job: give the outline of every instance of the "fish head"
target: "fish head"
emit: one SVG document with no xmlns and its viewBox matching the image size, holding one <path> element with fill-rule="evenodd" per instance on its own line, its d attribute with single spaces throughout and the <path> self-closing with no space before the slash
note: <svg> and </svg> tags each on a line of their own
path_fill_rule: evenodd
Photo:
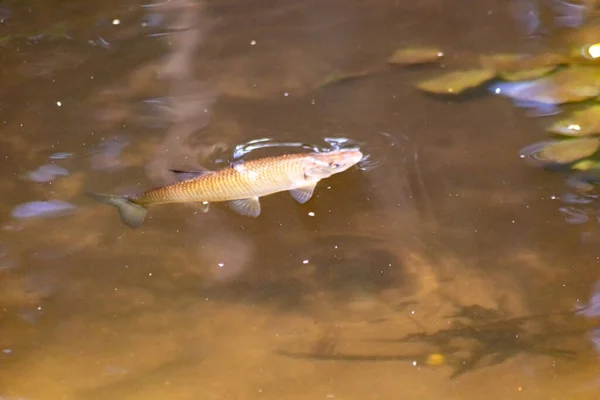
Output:
<svg viewBox="0 0 600 400">
<path fill-rule="evenodd" d="M 304 173 L 306 178 L 313 179 L 323 179 L 344 171 L 348 169 L 363 159 L 363 153 L 356 149 L 344 149 L 335 151 L 320 153 L 313 153 L 305 158 L 304 167 Z"/>
</svg>

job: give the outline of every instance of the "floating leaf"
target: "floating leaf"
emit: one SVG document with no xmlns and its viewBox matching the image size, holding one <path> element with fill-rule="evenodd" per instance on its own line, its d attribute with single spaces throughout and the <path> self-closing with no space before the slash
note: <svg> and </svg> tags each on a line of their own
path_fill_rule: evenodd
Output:
<svg viewBox="0 0 600 400">
<path fill-rule="evenodd" d="M 512 72 L 501 72 L 499 75 L 502 79 L 510 82 L 531 80 L 540 78 L 554 71 L 558 67 L 554 66 L 549 66 L 545 67 L 541 67 L 527 70 L 520 70 Z"/>
<path fill-rule="evenodd" d="M 565 56 L 559 54 L 549 53 L 531 56 L 523 54 L 501 53 L 500 54 L 488 55 L 480 55 L 480 65 L 484 68 L 506 73 L 511 72 L 515 72 L 528 70 L 532 70 L 544 67 L 555 67 L 566 63 L 567 61 Z"/>
<path fill-rule="evenodd" d="M 503 95 L 520 101 L 550 104 L 561 104 L 586 100 L 600 95 L 600 68 L 595 66 L 572 66 L 572 67 L 564 69 L 546 77 L 528 82 L 502 83 L 497 86 L 496 92 Z"/>
<path fill-rule="evenodd" d="M 394 52 L 392 56 L 388 59 L 388 63 L 399 65 L 411 65 L 431 63 L 439 61 L 444 55 L 444 53 L 438 49 L 434 48 L 408 48 L 404 49 L 400 49 Z"/>
<path fill-rule="evenodd" d="M 468 89 L 479 86 L 495 77 L 495 71 L 484 69 L 472 69 L 470 70 L 466 70 L 450 72 L 434 78 L 422 81 L 416 85 L 420 90 L 438 94 L 458 94 Z"/>
<path fill-rule="evenodd" d="M 573 112 L 568 116 L 555 122 L 546 129 L 550 132 L 563 135 L 580 137 L 585 136 L 600 134 L 600 104 L 596 104 Z"/>
<path fill-rule="evenodd" d="M 580 138 L 582 139 L 577 139 L 558 141 L 548 144 L 542 148 L 539 155 L 544 160 L 551 162 L 562 164 L 567 164 L 590 156 L 596 152 L 600 147 L 600 139 L 596 138 Z"/>
<path fill-rule="evenodd" d="M 564 62 L 564 57 L 553 54 L 547 54 L 532 56 L 521 54 L 502 54 L 486 55 L 480 56 L 480 63 L 484 68 L 494 70 L 499 74 L 501 78 L 507 81 L 519 81 L 536 79 L 548 74 L 557 68 L 560 64 Z"/>
</svg>

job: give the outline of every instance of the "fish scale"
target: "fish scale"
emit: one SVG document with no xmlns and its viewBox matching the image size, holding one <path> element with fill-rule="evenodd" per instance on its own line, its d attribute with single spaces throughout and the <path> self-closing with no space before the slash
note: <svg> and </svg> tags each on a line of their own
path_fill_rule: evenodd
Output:
<svg viewBox="0 0 600 400">
<path fill-rule="evenodd" d="M 170 185 L 150 190 L 135 196 L 128 198 L 141 205 L 170 203 L 175 202 L 192 202 L 197 201 L 216 202 L 255 197 L 260 197 L 275 191 L 279 191 L 281 187 L 291 187 L 304 179 L 303 166 L 306 155 L 301 154 L 266 158 L 244 162 L 228 168 L 214 172 L 210 172 L 195 178 Z"/>
</svg>

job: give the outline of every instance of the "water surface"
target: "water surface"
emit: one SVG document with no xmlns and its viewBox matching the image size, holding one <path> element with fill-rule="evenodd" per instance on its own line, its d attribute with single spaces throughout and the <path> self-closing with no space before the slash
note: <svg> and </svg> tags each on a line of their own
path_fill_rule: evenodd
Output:
<svg viewBox="0 0 600 400">
<path fill-rule="evenodd" d="M 533 20 L 530 2 L 388 1 L 371 2 L 177 1 L 151 3 L 126 2 L 6 1 L 0 5 L 3 63 L 0 105 L 0 191 L 0 325 L 0 399 L 440 399 L 505 399 L 520 395 L 530 399 L 596 399 L 600 393 L 597 320 L 598 226 L 593 215 L 580 224 L 571 224 L 564 212 L 565 177 L 528 166 L 519 156 L 519 149 L 545 136 L 534 120 L 502 98 L 483 95 L 468 102 L 424 95 L 411 85 L 431 72 L 427 69 L 402 69 L 319 89 L 318 85 L 332 72 L 368 69 L 400 47 L 431 44 L 466 52 L 499 51 L 533 51 L 545 46 L 543 31 L 557 29 L 557 19 Z M 126 193 L 173 181 L 169 168 L 220 168 L 234 158 L 236 148 L 257 140 L 325 146 L 332 138 L 361 144 L 370 158 L 363 165 L 320 183 L 311 202 L 298 206 L 286 192 L 263 199 L 260 219 L 244 218 L 217 204 L 206 214 L 193 204 L 153 207 L 143 228 L 132 230 L 123 225 L 114 210 L 85 198 L 84 191 Z M 253 157 L 292 151 L 289 147 L 253 149 Z"/>
</svg>

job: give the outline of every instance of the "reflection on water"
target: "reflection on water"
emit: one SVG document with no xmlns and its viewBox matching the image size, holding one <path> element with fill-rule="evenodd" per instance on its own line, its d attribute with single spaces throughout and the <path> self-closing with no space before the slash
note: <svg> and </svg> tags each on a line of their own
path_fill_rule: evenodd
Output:
<svg viewBox="0 0 600 400">
<path fill-rule="evenodd" d="M 583 334 L 585 330 L 553 332 L 556 322 L 553 317 L 569 317 L 572 313 L 511 318 L 494 310 L 489 310 L 476 305 L 464 307 L 454 315 L 449 328 L 444 328 L 432 333 L 419 333 L 409 334 L 401 338 L 382 341 L 399 344 L 406 343 L 410 345 L 409 354 L 380 355 L 362 355 L 334 354 L 332 345 L 322 348 L 322 341 L 312 354 L 280 353 L 288 356 L 322 360 L 365 361 L 377 362 L 388 361 L 400 361 L 409 362 L 414 366 L 422 365 L 433 367 L 448 364 L 454 369 L 450 377 L 452 379 L 482 366 L 491 366 L 500 364 L 511 358 L 521 354 L 544 355 L 554 358 L 574 358 L 577 352 L 552 347 L 551 342 L 558 342 L 557 337 L 563 341 L 565 336 Z M 423 348 L 422 343 L 430 349 L 415 350 Z"/>
<path fill-rule="evenodd" d="M 368 69 L 402 45 L 434 44 L 469 52 L 532 44 L 527 37 L 554 26 L 575 26 L 583 17 L 581 3 L 516 1 L 510 4 L 483 2 L 382 2 L 375 7 L 363 2 L 206 2 L 175 0 L 167 2 L 5 2 L 0 8 L 0 44 L 4 52 L 0 147 L 0 311 L 0 399 L 291 399 L 322 398 L 353 399 L 442 398 L 499 400 L 525 394 L 528 399 L 570 398 L 596 399 L 600 393 L 598 377 L 597 253 L 598 249 L 596 177 L 587 173 L 555 175 L 527 165 L 517 151 L 545 137 L 539 126 L 496 96 L 481 96 L 469 102 L 423 95 L 411 85 L 427 76 L 427 69 L 392 70 L 328 86 L 321 85 L 332 73 Z M 308 203 L 299 206 L 288 196 L 266 196 L 260 218 L 248 219 L 214 206 L 206 213 L 196 204 L 157 208 L 140 230 L 125 229 L 110 209 L 85 199 L 87 190 L 122 193 L 174 181 L 169 169 L 219 168 L 243 157 L 359 147 L 366 156 L 357 168 L 324 180 Z M 522 157 L 540 166 L 539 147 L 525 149 Z M 513 19 L 523 20 L 524 32 L 512 29 Z M 547 24 L 548 7 L 560 18 Z"/>
</svg>

